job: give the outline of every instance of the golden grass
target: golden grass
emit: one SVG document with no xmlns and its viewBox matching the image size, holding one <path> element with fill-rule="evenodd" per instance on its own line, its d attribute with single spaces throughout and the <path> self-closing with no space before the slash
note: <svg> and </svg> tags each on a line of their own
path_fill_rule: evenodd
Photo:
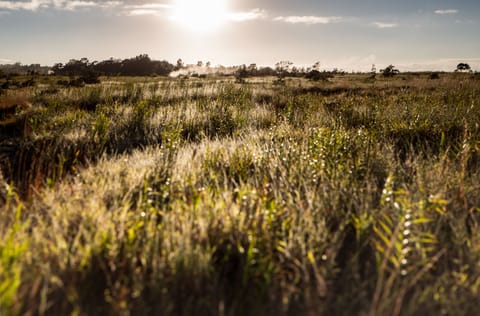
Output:
<svg viewBox="0 0 480 316">
<path fill-rule="evenodd" d="M 32 100 L 32 134 L 8 138 L 18 145 L 0 144 L 0 162 L 12 168 L 1 170 L 0 187 L 0 313 L 62 314 L 265 315 L 321 315 L 326 314 L 414 315 L 422 313 L 473 314 L 477 308 L 479 279 L 480 158 L 478 82 L 455 76 L 443 77 L 436 81 L 412 77 L 365 82 L 364 76 L 335 77 L 331 82 L 311 83 L 295 79 L 280 87 L 265 79 L 241 85 L 210 80 L 187 81 L 172 79 L 146 84 L 140 78 L 78 89 L 61 89 L 58 94 L 26 93 L 25 98 Z M 24 196 L 21 188 L 33 188 Z M 33 169 L 25 169 L 30 160 Z"/>
</svg>

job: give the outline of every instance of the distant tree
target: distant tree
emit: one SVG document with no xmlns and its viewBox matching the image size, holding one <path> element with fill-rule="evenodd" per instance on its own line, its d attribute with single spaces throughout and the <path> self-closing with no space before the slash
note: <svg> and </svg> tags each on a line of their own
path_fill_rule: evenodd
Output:
<svg viewBox="0 0 480 316">
<path fill-rule="evenodd" d="M 333 73 L 324 71 L 322 72 L 318 71 L 320 70 L 312 69 L 305 74 L 305 78 L 314 81 L 318 81 L 322 80 L 326 81 L 330 78 L 332 78 L 334 77 Z"/>
<path fill-rule="evenodd" d="M 323 79 L 322 73 L 319 71 L 315 69 L 312 69 L 305 74 L 305 78 L 314 81 L 318 81 Z"/>
<path fill-rule="evenodd" d="M 377 74 L 377 70 L 375 64 L 372 64 L 371 68 L 370 73 L 369 79 L 375 80 Z"/>
<path fill-rule="evenodd" d="M 382 70 L 380 70 L 382 73 L 384 77 L 392 77 L 399 73 L 399 70 L 395 69 L 395 66 L 391 65 L 389 65 L 389 66 Z"/>
<path fill-rule="evenodd" d="M 238 69 L 237 69 L 234 74 L 237 83 L 245 83 L 245 78 L 247 78 L 249 74 L 249 73 L 245 64 L 239 66 Z"/>
<path fill-rule="evenodd" d="M 55 64 L 52 68 L 52 71 L 57 75 L 64 75 L 72 77 L 78 76 L 78 82 L 83 84 L 85 83 L 89 84 L 98 83 L 99 81 L 98 79 L 99 73 L 95 70 L 96 62 L 91 62 L 86 58 L 82 58 L 78 60 L 76 59 L 71 59 L 68 63 L 64 65 L 60 63 Z"/>
<path fill-rule="evenodd" d="M 62 63 L 55 63 L 52 67 L 52 69 L 51 69 L 55 75 L 60 75 L 64 66 Z"/>
<path fill-rule="evenodd" d="M 202 61 L 198 61 L 197 63 L 197 67 L 203 67 L 203 62 Z"/>
<path fill-rule="evenodd" d="M 151 61 L 150 57 L 146 54 L 142 54 L 132 58 L 123 60 L 122 63 L 121 74 L 123 75 L 136 76 L 134 75 L 141 76 L 147 76 L 153 74 Z"/>
<path fill-rule="evenodd" d="M 122 62 L 122 60 L 118 59 L 110 58 L 110 59 L 99 62 L 94 65 L 94 69 L 99 73 L 103 75 L 110 76 L 116 76 L 121 74 Z"/>
<path fill-rule="evenodd" d="M 290 71 L 290 74 L 294 77 L 295 77 L 299 76 L 300 72 L 299 68 L 295 66 L 293 66 Z"/>
<path fill-rule="evenodd" d="M 207 61 L 205 66 L 208 68 L 212 67 L 211 66 L 211 62 L 209 61 Z"/>
<path fill-rule="evenodd" d="M 89 65 L 89 60 L 86 58 L 81 58 L 80 60 L 74 59 L 70 59 L 68 63 L 64 65 L 63 69 L 62 67 L 62 72 L 66 75 L 72 76 L 79 75 L 83 74 L 88 69 Z"/>
<path fill-rule="evenodd" d="M 257 68 L 256 75 L 259 76 L 273 76 L 277 75 L 277 73 L 273 68 L 269 67 L 262 67 L 258 69 Z"/>
<path fill-rule="evenodd" d="M 465 63 L 459 63 L 457 66 L 456 70 L 454 71 L 459 72 L 467 72 L 471 71 L 471 68 L 469 64 Z"/>
<path fill-rule="evenodd" d="M 145 76 L 158 75 L 165 76 L 174 70 L 175 66 L 165 61 L 157 61 L 151 60 L 147 54 L 143 54 L 137 56 L 133 58 L 123 60 L 122 63 L 121 74 L 129 76 Z"/>
<path fill-rule="evenodd" d="M 293 64 L 293 62 L 289 61 L 280 61 L 275 64 L 275 69 L 280 80 L 281 80 L 287 76 L 288 75 Z"/>
<path fill-rule="evenodd" d="M 152 61 L 153 73 L 154 74 L 162 76 L 167 76 L 174 70 L 175 66 L 166 61 Z"/>
<path fill-rule="evenodd" d="M 102 75 L 111 76 L 121 75 L 128 76 L 145 76 L 158 75 L 165 76 L 171 73 L 176 67 L 166 61 L 159 61 L 151 60 L 147 54 L 142 54 L 135 57 L 122 60 L 110 58 L 110 59 L 99 62 L 89 62 L 87 58 L 83 58 L 79 60 L 71 59 L 67 64 L 57 63 L 50 70 L 56 75 L 61 75 L 76 76 L 83 80 L 86 83 L 94 83 L 98 82 L 98 76 Z"/>
<path fill-rule="evenodd" d="M 184 64 L 183 60 L 179 58 L 176 63 L 176 67 L 175 68 L 176 70 L 180 70 L 180 69 L 184 68 Z"/>
<path fill-rule="evenodd" d="M 82 58 L 79 60 L 72 59 L 63 67 L 62 71 L 66 74 L 70 76 L 79 76 L 78 81 L 79 83 L 82 82 L 86 84 L 94 84 L 100 82 L 98 78 L 100 74 L 95 69 L 97 62 L 91 62 L 86 58 Z"/>
</svg>

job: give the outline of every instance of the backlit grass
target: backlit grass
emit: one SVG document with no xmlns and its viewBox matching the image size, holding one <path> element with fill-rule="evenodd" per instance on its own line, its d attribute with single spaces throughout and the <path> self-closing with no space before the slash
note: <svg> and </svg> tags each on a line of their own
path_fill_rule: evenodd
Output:
<svg viewBox="0 0 480 316">
<path fill-rule="evenodd" d="M 480 87 L 478 81 L 464 76 L 445 75 L 439 80 L 411 77 L 370 82 L 360 75 L 333 78 L 330 82 L 313 83 L 295 79 L 278 86 L 267 80 L 235 84 L 233 79 L 184 80 L 103 79 L 103 83 L 79 88 L 65 88 L 47 84 L 33 88 L 9 90 L 1 97 L 2 111 L 0 146 L 0 314 L 169 315 L 333 315 L 342 314 L 381 315 L 449 314 L 476 314 L 480 287 L 480 159 Z"/>
</svg>

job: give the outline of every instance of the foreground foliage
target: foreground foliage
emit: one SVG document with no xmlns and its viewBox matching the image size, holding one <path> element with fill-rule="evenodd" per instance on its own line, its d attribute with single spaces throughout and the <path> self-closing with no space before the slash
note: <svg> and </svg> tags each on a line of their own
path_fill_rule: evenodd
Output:
<svg viewBox="0 0 480 316">
<path fill-rule="evenodd" d="M 0 195 L 0 314 L 64 314 L 261 315 L 362 314 L 367 315 L 475 314 L 480 293 L 480 168 L 480 86 L 478 81 L 457 73 L 436 80 L 414 77 L 376 80 L 360 76 L 332 78 L 330 82 L 310 83 L 298 79 L 274 85 L 269 79 L 233 84 L 229 80 L 215 81 L 128 79 L 77 88 L 65 88 L 49 85 L 8 90 L 0 98 L 0 159 L 2 169 Z"/>
</svg>

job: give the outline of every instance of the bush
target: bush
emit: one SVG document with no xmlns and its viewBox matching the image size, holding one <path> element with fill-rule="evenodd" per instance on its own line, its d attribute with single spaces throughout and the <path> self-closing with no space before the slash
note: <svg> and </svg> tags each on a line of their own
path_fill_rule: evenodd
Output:
<svg viewBox="0 0 480 316">
<path fill-rule="evenodd" d="M 317 70 L 312 70 L 306 74 L 305 77 L 305 78 L 313 81 L 328 80 L 328 79 L 333 77 L 333 75 L 329 73 L 325 72 L 321 72 Z"/>
<path fill-rule="evenodd" d="M 398 74 L 399 72 L 399 70 L 395 69 L 395 66 L 391 65 L 389 65 L 389 66 L 382 70 L 381 71 L 384 77 L 392 77 Z"/>
<path fill-rule="evenodd" d="M 85 84 L 96 84 L 100 83 L 99 76 L 97 73 L 94 72 L 90 72 L 80 77 L 81 81 L 82 79 Z"/>
</svg>

